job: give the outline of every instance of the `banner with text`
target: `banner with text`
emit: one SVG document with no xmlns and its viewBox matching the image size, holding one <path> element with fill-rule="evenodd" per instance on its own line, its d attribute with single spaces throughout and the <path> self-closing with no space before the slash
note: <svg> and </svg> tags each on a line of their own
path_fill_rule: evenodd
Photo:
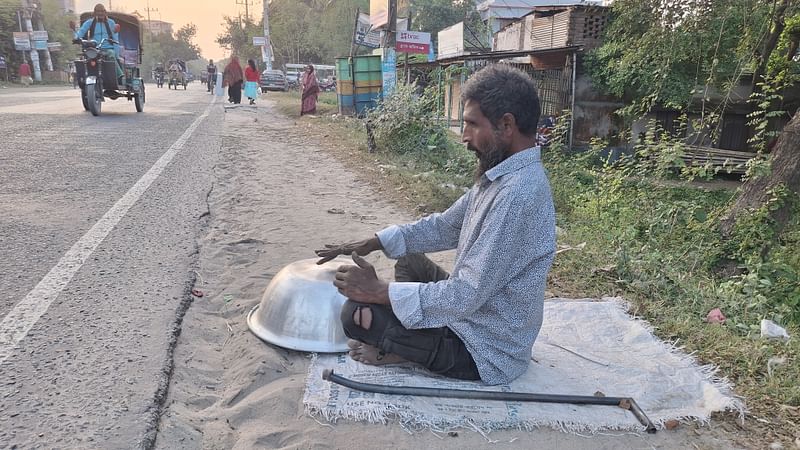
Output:
<svg viewBox="0 0 800 450">
<path fill-rule="evenodd" d="M 399 52 L 423 54 L 429 54 L 431 42 L 430 37 L 430 33 L 425 32 L 403 31 L 398 31 L 396 38 L 396 51 Z"/>
<path fill-rule="evenodd" d="M 30 36 L 28 32 L 14 32 L 13 37 L 15 48 L 15 50 L 23 51 L 27 51 L 31 50 Z"/>
<path fill-rule="evenodd" d="M 389 0 L 370 0 L 370 23 L 374 29 L 379 29 L 387 25 L 389 21 Z"/>
<path fill-rule="evenodd" d="M 380 31 L 374 30 L 370 22 L 370 16 L 366 14 L 360 13 L 356 25 L 354 44 L 372 48 L 379 48 L 381 45 L 381 35 Z"/>
</svg>

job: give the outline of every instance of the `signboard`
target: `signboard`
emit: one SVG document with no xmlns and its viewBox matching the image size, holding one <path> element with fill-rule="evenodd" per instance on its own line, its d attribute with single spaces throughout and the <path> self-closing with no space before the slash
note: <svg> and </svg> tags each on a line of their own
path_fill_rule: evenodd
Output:
<svg viewBox="0 0 800 450">
<path fill-rule="evenodd" d="M 48 42 L 47 44 L 47 48 L 52 52 L 58 52 L 62 50 L 62 46 L 61 42 Z"/>
<path fill-rule="evenodd" d="M 0 56 L 0 69 L 7 69 L 7 64 L 4 56 Z"/>
<path fill-rule="evenodd" d="M 430 33 L 409 31 L 399 31 L 396 36 L 396 51 L 400 52 L 420 54 L 429 54 L 430 50 Z"/>
<path fill-rule="evenodd" d="M 49 39 L 48 32 L 46 31 L 34 31 L 31 33 L 31 37 L 33 41 L 45 41 L 45 42 Z"/>
<path fill-rule="evenodd" d="M 464 54 L 464 24 L 462 22 L 444 29 L 438 33 L 438 58 L 440 59 L 449 57 L 460 56 Z"/>
<path fill-rule="evenodd" d="M 30 51 L 31 47 L 29 33 L 27 32 L 14 32 L 13 35 L 15 50 L 26 51 Z"/>
<path fill-rule="evenodd" d="M 49 44 L 45 41 L 33 41 L 35 49 L 38 50 L 47 50 L 48 48 L 47 44 Z"/>
<path fill-rule="evenodd" d="M 364 46 L 370 48 L 379 48 L 381 45 L 381 36 L 380 31 L 373 30 L 373 28 L 370 22 L 370 16 L 366 14 L 360 13 L 356 25 L 354 44 Z"/>
<path fill-rule="evenodd" d="M 385 99 L 387 97 L 393 93 L 396 83 L 397 78 L 396 67 L 396 54 L 394 49 L 390 48 L 386 48 L 383 53 L 382 64 L 383 83 L 382 94 Z"/>
<path fill-rule="evenodd" d="M 260 37 L 254 36 L 252 39 L 253 45 L 256 46 L 264 46 L 266 45 L 266 41 L 265 37 Z"/>
<path fill-rule="evenodd" d="M 389 13 L 389 0 L 370 0 L 370 24 L 375 29 L 379 29 L 387 25 L 389 20 L 388 11 Z"/>
</svg>

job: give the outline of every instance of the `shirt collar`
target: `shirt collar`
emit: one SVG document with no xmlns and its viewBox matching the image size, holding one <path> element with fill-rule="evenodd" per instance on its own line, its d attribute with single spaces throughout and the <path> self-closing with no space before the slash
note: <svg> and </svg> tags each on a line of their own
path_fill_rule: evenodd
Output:
<svg viewBox="0 0 800 450">
<path fill-rule="evenodd" d="M 498 178 L 532 164 L 541 160 L 540 147 L 536 146 L 521 151 L 509 157 L 496 166 L 485 172 L 484 176 L 490 181 L 493 182 Z"/>
</svg>

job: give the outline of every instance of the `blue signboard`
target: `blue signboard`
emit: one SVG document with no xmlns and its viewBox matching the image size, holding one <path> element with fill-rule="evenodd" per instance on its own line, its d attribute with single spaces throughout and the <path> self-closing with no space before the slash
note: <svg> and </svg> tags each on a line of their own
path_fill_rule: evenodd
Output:
<svg viewBox="0 0 800 450">
<path fill-rule="evenodd" d="M 384 98 L 387 97 L 393 93 L 396 83 L 397 78 L 396 67 L 396 53 L 394 48 L 385 48 L 383 54 L 382 62 L 383 84 L 382 94 Z"/>
<path fill-rule="evenodd" d="M 47 45 L 47 41 L 33 41 L 36 50 L 46 50 L 48 49 Z"/>
</svg>

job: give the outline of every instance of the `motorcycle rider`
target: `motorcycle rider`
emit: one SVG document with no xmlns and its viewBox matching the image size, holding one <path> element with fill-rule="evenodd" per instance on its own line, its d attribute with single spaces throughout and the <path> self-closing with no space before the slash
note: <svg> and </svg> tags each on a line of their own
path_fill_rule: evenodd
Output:
<svg viewBox="0 0 800 450">
<path fill-rule="evenodd" d="M 212 59 L 210 59 L 207 68 L 207 92 L 212 92 L 214 86 L 216 81 L 216 76 L 217 68 Z"/>
<path fill-rule="evenodd" d="M 159 85 L 163 85 L 163 81 L 165 76 L 165 69 L 163 63 L 157 63 L 157 64 L 154 70 L 154 80 L 155 78 L 157 84 Z"/>
<path fill-rule="evenodd" d="M 119 42 L 119 36 L 116 30 L 116 24 L 114 20 L 108 17 L 107 12 L 103 4 L 97 3 L 94 8 L 94 17 L 85 21 L 75 33 L 75 39 L 84 39 L 88 34 L 88 38 L 102 43 L 100 49 L 104 57 L 114 61 L 116 74 L 119 84 L 124 85 L 125 81 L 124 73 L 119 63 L 119 45 L 111 42 L 107 39 L 113 39 L 114 42 Z"/>
</svg>

